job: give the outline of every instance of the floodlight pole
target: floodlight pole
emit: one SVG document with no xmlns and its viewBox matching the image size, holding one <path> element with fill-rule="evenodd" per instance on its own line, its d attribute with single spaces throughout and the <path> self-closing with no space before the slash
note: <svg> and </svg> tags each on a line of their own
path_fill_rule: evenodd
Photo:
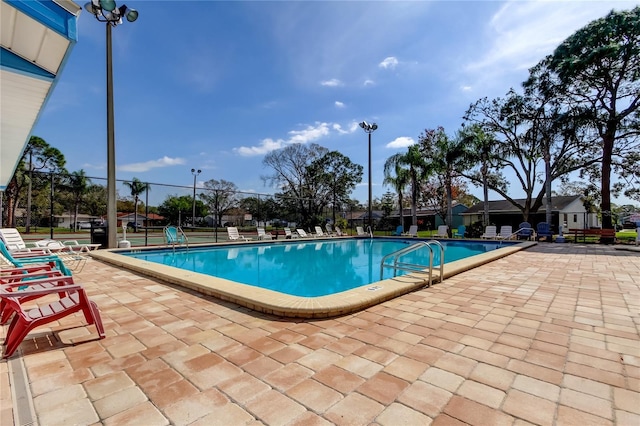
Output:
<svg viewBox="0 0 640 426">
<path fill-rule="evenodd" d="M 113 95 L 112 49 L 111 24 L 107 21 L 106 26 L 106 68 L 107 112 L 107 226 L 108 237 L 107 244 L 108 249 L 117 247 L 117 214 L 116 191 L 115 140 L 114 106 Z"/>
<path fill-rule="evenodd" d="M 192 172 L 194 178 L 193 185 L 193 195 L 192 216 L 192 224 L 193 228 L 195 228 L 195 224 L 196 202 L 196 180 L 197 176 L 201 173 L 201 169 L 196 169 L 198 170 L 191 168 L 191 174 Z"/>
<path fill-rule="evenodd" d="M 92 0 L 84 5 L 85 10 L 93 15 L 100 22 L 106 23 L 106 69 L 107 113 L 107 248 L 117 248 L 117 219 L 116 186 L 115 143 L 113 87 L 112 56 L 112 43 L 111 28 L 122 23 L 122 17 L 131 23 L 138 19 L 138 12 L 124 5 L 117 7 L 115 0 Z"/>
<path fill-rule="evenodd" d="M 371 135 L 378 127 L 376 123 L 370 124 L 364 121 L 359 124 L 362 129 L 368 134 L 368 221 L 370 228 L 371 233 L 373 233 L 373 225 L 372 202 L 372 172 L 371 149 Z"/>
<path fill-rule="evenodd" d="M 50 239 L 52 239 L 53 241 L 54 235 L 53 225 L 54 217 L 54 171 L 53 166 L 50 170 Z"/>
</svg>

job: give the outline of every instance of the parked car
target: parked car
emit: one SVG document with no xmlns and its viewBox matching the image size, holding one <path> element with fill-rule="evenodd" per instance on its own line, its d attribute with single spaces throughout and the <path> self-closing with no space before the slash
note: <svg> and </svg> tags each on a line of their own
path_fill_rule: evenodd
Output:
<svg viewBox="0 0 640 426">
<path fill-rule="evenodd" d="M 135 229 L 133 230 L 135 231 L 139 230 L 138 229 L 143 227 L 144 226 L 140 223 L 139 222 L 136 226 L 136 223 L 132 221 L 131 221 L 127 223 L 127 228 Z"/>
</svg>

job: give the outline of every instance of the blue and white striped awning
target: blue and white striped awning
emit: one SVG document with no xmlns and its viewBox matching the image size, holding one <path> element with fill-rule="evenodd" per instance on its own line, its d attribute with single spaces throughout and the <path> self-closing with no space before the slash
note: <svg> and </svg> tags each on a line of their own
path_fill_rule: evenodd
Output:
<svg viewBox="0 0 640 426">
<path fill-rule="evenodd" d="M 39 1 L 31 0 L 1 0 L 0 8 L 0 191 L 4 191 L 13 175 L 34 127 L 43 108 L 51 94 L 59 75 L 77 40 L 77 21 L 81 8 L 70 0 Z"/>
</svg>

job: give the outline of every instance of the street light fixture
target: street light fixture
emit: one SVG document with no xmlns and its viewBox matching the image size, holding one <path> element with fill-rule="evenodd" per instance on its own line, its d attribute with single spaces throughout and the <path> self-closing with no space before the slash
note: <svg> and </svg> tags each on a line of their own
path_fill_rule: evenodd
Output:
<svg viewBox="0 0 640 426">
<path fill-rule="evenodd" d="M 108 231 L 107 248 L 115 248 L 117 244 L 117 219 L 116 194 L 115 138 L 114 121 L 113 89 L 112 56 L 111 28 L 123 23 L 122 18 L 125 17 L 127 21 L 134 22 L 138 17 L 138 12 L 123 5 L 118 8 L 115 1 L 111 0 L 94 0 L 84 5 L 85 10 L 92 14 L 98 21 L 106 23 L 106 76 L 107 96 L 107 215 Z"/>
<path fill-rule="evenodd" d="M 376 123 L 369 124 L 365 121 L 358 124 L 368 135 L 368 200 L 368 218 L 371 234 L 373 231 L 372 198 L 372 176 L 371 153 L 371 135 L 378 127 Z"/>
<path fill-rule="evenodd" d="M 196 202 L 196 180 L 197 176 L 201 173 L 201 170 L 192 168 L 191 171 L 194 177 L 193 188 L 193 196 L 192 217 L 192 225 L 195 229 L 195 222 Z"/>
</svg>

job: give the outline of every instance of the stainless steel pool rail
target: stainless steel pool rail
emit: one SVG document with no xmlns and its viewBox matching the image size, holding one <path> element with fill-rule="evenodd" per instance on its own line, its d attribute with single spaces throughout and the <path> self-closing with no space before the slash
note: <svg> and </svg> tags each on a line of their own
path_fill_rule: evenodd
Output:
<svg viewBox="0 0 640 426">
<path fill-rule="evenodd" d="M 427 286 L 431 286 L 433 279 L 433 269 L 434 249 L 432 245 L 438 246 L 440 250 L 440 263 L 439 278 L 442 282 L 444 259 L 444 246 L 438 240 L 430 240 L 415 243 L 407 247 L 398 250 L 383 257 L 380 264 L 380 280 L 383 279 L 384 268 L 393 268 L 393 277 L 397 277 L 397 271 L 400 270 L 412 272 L 423 272 L 428 266 L 428 272 L 429 276 Z M 399 262 L 400 257 L 422 248 L 427 248 L 429 251 L 429 265 L 422 265 L 404 262 Z M 385 263 L 388 258 L 393 258 L 393 263 Z"/>
</svg>

